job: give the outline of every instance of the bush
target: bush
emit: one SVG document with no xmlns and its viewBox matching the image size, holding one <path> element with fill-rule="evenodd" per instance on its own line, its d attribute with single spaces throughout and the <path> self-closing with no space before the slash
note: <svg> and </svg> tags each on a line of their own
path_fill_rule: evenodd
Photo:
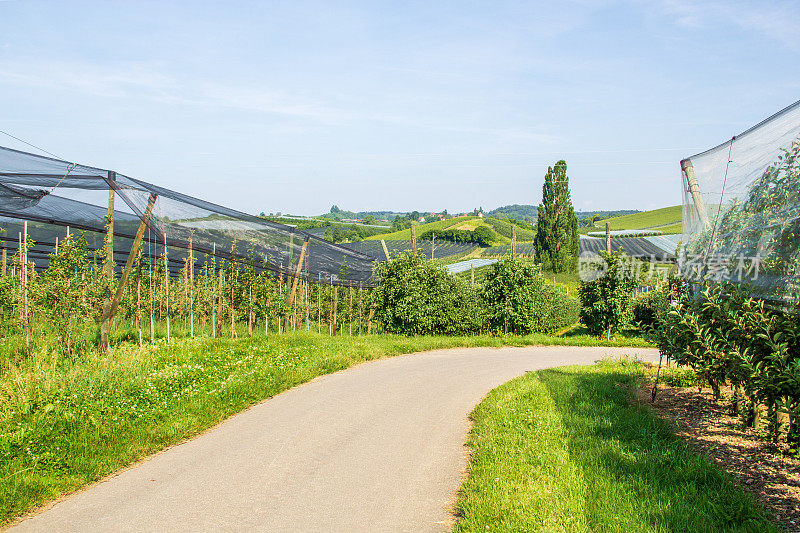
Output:
<svg viewBox="0 0 800 533">
<path fill-rule="evenodd" d="M 461 278 L 449 275 L 444 269 L 438 268 L 420 256 L 407 252 L 395 259 L 376 265 L 375 273 L 381 279 L 381 283 L 373 293 L 375 316 L 387 332 L 414 335 L 436 334 L 459 335 L 478 332 L 484 322 L 482 309 L 476 291 Z"/>
<path fill-rule="evenodd" d="M 518 334 L 539 333 L 549 333 L 574 323 L 578 320 L 579 304 L 576 298 L 565 295 L 556 287 L 546 283 L 539 267 L 529 262 L 518 259 L 503 258 L 492 266 L 484 281 L 483 300 L 487 308 L 490 329 L 508 331 Z"/>
<path fill-rule="evenodd" d="M 580 317 L 582 322 L 592 334 L 599 336 L 608 332 L 615 332 L 629 324 L 632 317 L 631 302 L 631 295 L 637 283 L 636 274 L 630 266 L 630 258 L 621 252 L 615 252 L 611 254 L 601 251 L 600 255 L 605 263 L 606 270 L 602 275 L 591 281 L 581 281 L 578 290 L 581 303 Z"/>
<path fill-rule="evenodd" d="M 646 293 L 638 295 L 633 299 L 632 306 L 632 319 L 633 323 L 643 330 L 648 330 L 656 325 L 660 316 L 666 314 L 669 306 L 667 296 L 661 290 L 653 290 Z"/>
</svg>

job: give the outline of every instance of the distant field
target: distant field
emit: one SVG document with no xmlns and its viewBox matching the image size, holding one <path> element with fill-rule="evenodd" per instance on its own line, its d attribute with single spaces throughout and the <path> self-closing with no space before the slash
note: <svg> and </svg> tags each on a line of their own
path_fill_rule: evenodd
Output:
<svg viewBox="0 0 800 533">
<path fill-rule="evenodd" d="M 433 259 L 453 259 L 465 255 L 474 251 L 477 245 L 470 243 L 455 243 L 446 242 L 442 243 L 435 243 Z M 383 261 L 386 259 L 380 242 L 373 240 L 365 240 L 357 242 L 341 244 L 343 246 L 375 258 L 376 260 Z M 412 250 L 412 243 L 410 239 L 408 240 L 392 240 L 386 241 L 387 248 L 391 257 L 396 257 L 402 252 Z M 423 254 L 427 258 L 431 259 L 431 245 L 430 241 L 424 240 L 419 240 L 417 244 L 418 252 Z"/>
<path fill-rule="evenodd" d="M 456 225 L 468 220 L 477 219 L 477 217 L 459 217 L 461 218 L 450 219 L 437 221 L 416 226 L 417 235 L 429 230 L 440 230 L 449 229 Z M 378 240 L 382 239 L 389 240 L 411 240 L 411 229 L 405 229 L 405 230 L 368 237 L 367 240 Z"/>
<path fill-rule="evenodd" d="M 678 205 L 654 210 L 611 218 L 606 220 L 602 220 L 596 223 L 597 227 L 601 229 L 605 228 L 605 223 L 608 222 L 611 230 L 646 229 L 653 229 L 661 231 L 666 234 L 669 233 L 680 233 L 682 225 L 682 206 Z"/>
</svg>

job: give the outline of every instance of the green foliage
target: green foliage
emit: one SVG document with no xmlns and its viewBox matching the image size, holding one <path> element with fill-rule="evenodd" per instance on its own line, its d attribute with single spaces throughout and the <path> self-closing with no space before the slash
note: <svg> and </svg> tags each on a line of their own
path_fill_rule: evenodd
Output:
<svg viewBox="0 0 800 533">
<path fill-rule="evenodd" d="M 473 231 L 467 230 L 445 229 L 434 229 L 426 231 L 418 235 L 418 240 L 430 240 L 433 236 L 436 240 L 443 241 L 461 243 L 473 243 L 482 246 L 489 246 L 497 237 L 490 228 L 484 226 L 480 226 Z"/>
<path fill-rule="evenodd" d="M 778 413 L 783 412 L 788 416 L 789 423 L 786 432 L 786 441 L 795 451 L 800 451 L 800 341 L 800 320 L 796 309 L 788 310 L 770 307 L 764 300 L 754 298 L 746 288 L 732 284 L 719 284 L 708 287 L 699 297 L 693 297 L 673 280 L 672 303 L 667 313 L 660 311 L 650 335 L 664 353 L 680 364 L 690 366 L 700 379 L 708 383 L 718 399 L 724 383 L 729 383 L 737 390 L 733 408 L 740 415 L 745 426 L 752 426 L 755 422 L 757 405 L 766 407 L 767 437 L 777 443 L 781 430 Z"/>
<path fill-rule="evenodd" d="M 491 329 L 521 334 L 545 332 L 549 333 L 573 324 L 577 321 L 579 306 L 578 300 L 567 295 L 553 285 L 545 282 L 539 267 L 527 261 L 505 257 L 501 259 L 491 267 L 486 275 L 483 288 L 483 299 L 488 312 L 489 324 Z"/>
<path fill-rule="evenodd" d="M 632 293 L 637 284 L 636 274 L 631 267 L 630 258 L 620 251 L 609 254 L 601 250 L 600 255 L 604 262 L 605 272 L 594 280 L 581 282 L 578 288 L 581 305 L 580 317 L 582 322 L 592 334 L 599 335 L 606 334 L 609 330 L 613 333 L 618 331 L 628 324 L 632 318 L 631 301 Z"/>
<path fill-rule="evenodd" d="M 490 217 L 485 219 L 485 222 L 498 234 L 509 239 L 513 238 L 513 226 L 516 225 L 517 227 L 516 233 L 517 241 L 534 241 L 536 233 L 536 228 L 524 222 L 521 224 L 515 222 L 502 220 Z"/>
<path fill-rule="evenodd" d="M 325 230 L 324 238 L 329 241 L 336 243 L 345 242 L 355 242 L 363 240 L 368 237 L 379 235 L 386 231 L 379 228 L 375 228 L 357 224 L 349 225 L 332 225 Z"/>
<path fill-rule="evenodd" d="M 567 165 L 562 159 L 553 167 L 549 167 L 545 179 L 542 201 L 538 209 L 537 233 L 535 241 L 536 249 L 535 255 L 536 259 L 545 269 L 557 272 L 574 271 L 577 267 L 577 262 L 579 246 L 577 227 L 578 223 L 571 201 L 567 172 Z"/>
<path fill-rule="evenodd" d="M 387 332 L 414 335 L 439 334 L 462 334 L 478 332 L 482 324 L 482 314 L 477 292 L 461 279 L 451 275 L 418 255 L 403 253 L 396 259 L 376 265 L 376 274 L 381 280 L 380 286 L 372 292 L 376 318 Z"/>
<path fill-rule="evenodd" d="M 682 206 L 678 205 L 637 213 L 601 219 L 596 225 L 604 230 L 605 222 L 609 222 L 610 230 L 657 229 L 669 233 L 673 233 L 673 231 L 665 231 L 665 227 L 676 225 L 679 233 L 682 219 Z"/>
<path fill-rule="evenodd" d="M 633 298 L 632 307 L 632 315 L 633 323 L 642 329 L 646 330 L 653 327 L 657 324 L 659 317 L 664 315 L 667 311 L 669 306 L 666 295 L 661 290 L 653 290 L 639 295 Z"/>
</svg>

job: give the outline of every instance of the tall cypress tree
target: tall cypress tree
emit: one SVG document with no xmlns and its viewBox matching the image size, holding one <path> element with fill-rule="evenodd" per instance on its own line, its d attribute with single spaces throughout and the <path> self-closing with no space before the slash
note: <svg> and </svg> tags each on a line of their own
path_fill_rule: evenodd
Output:
<svg viewBox="0 0 800 533">
<path fill-rule="evenodd" d="M 535 241 L 535 260 L 542 265 L 543 269 L 558 272 L 576 271 L 579 245 L 578 223 L 571 200 L 567 172 L 567 166 L 565 160 L 559 160 L 554 167 L 549 167 L 544 181 L 542 202 L 538 207 L 538 214 L 537 233 Z"/>
</svg>

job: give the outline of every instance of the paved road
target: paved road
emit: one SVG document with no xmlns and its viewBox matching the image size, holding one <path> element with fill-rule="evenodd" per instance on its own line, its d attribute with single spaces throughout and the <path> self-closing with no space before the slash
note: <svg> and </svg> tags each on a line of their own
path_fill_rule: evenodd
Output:
<svg viewBox="0 0 800 533">
<path fill-rule="evenodd" d="M 589 363 L 606 356 L 633 355 L 653 361 L 656 350 L 538 347 L 493 349 L 489 348 L 442 350 L 380 360 L 320 378 L 270 399 L 232 418 L 208 432 L 67 499 L 44 512 L 20 523 L 13 531 L 197 531 L 226 530 L 355 532 L 360 531 L 447 531 L 455 495 L 467 463 L 463 444 L 468 430 L 468 414 L 489 390 L 525 371 L 566 364 Z"/>
</svg>

